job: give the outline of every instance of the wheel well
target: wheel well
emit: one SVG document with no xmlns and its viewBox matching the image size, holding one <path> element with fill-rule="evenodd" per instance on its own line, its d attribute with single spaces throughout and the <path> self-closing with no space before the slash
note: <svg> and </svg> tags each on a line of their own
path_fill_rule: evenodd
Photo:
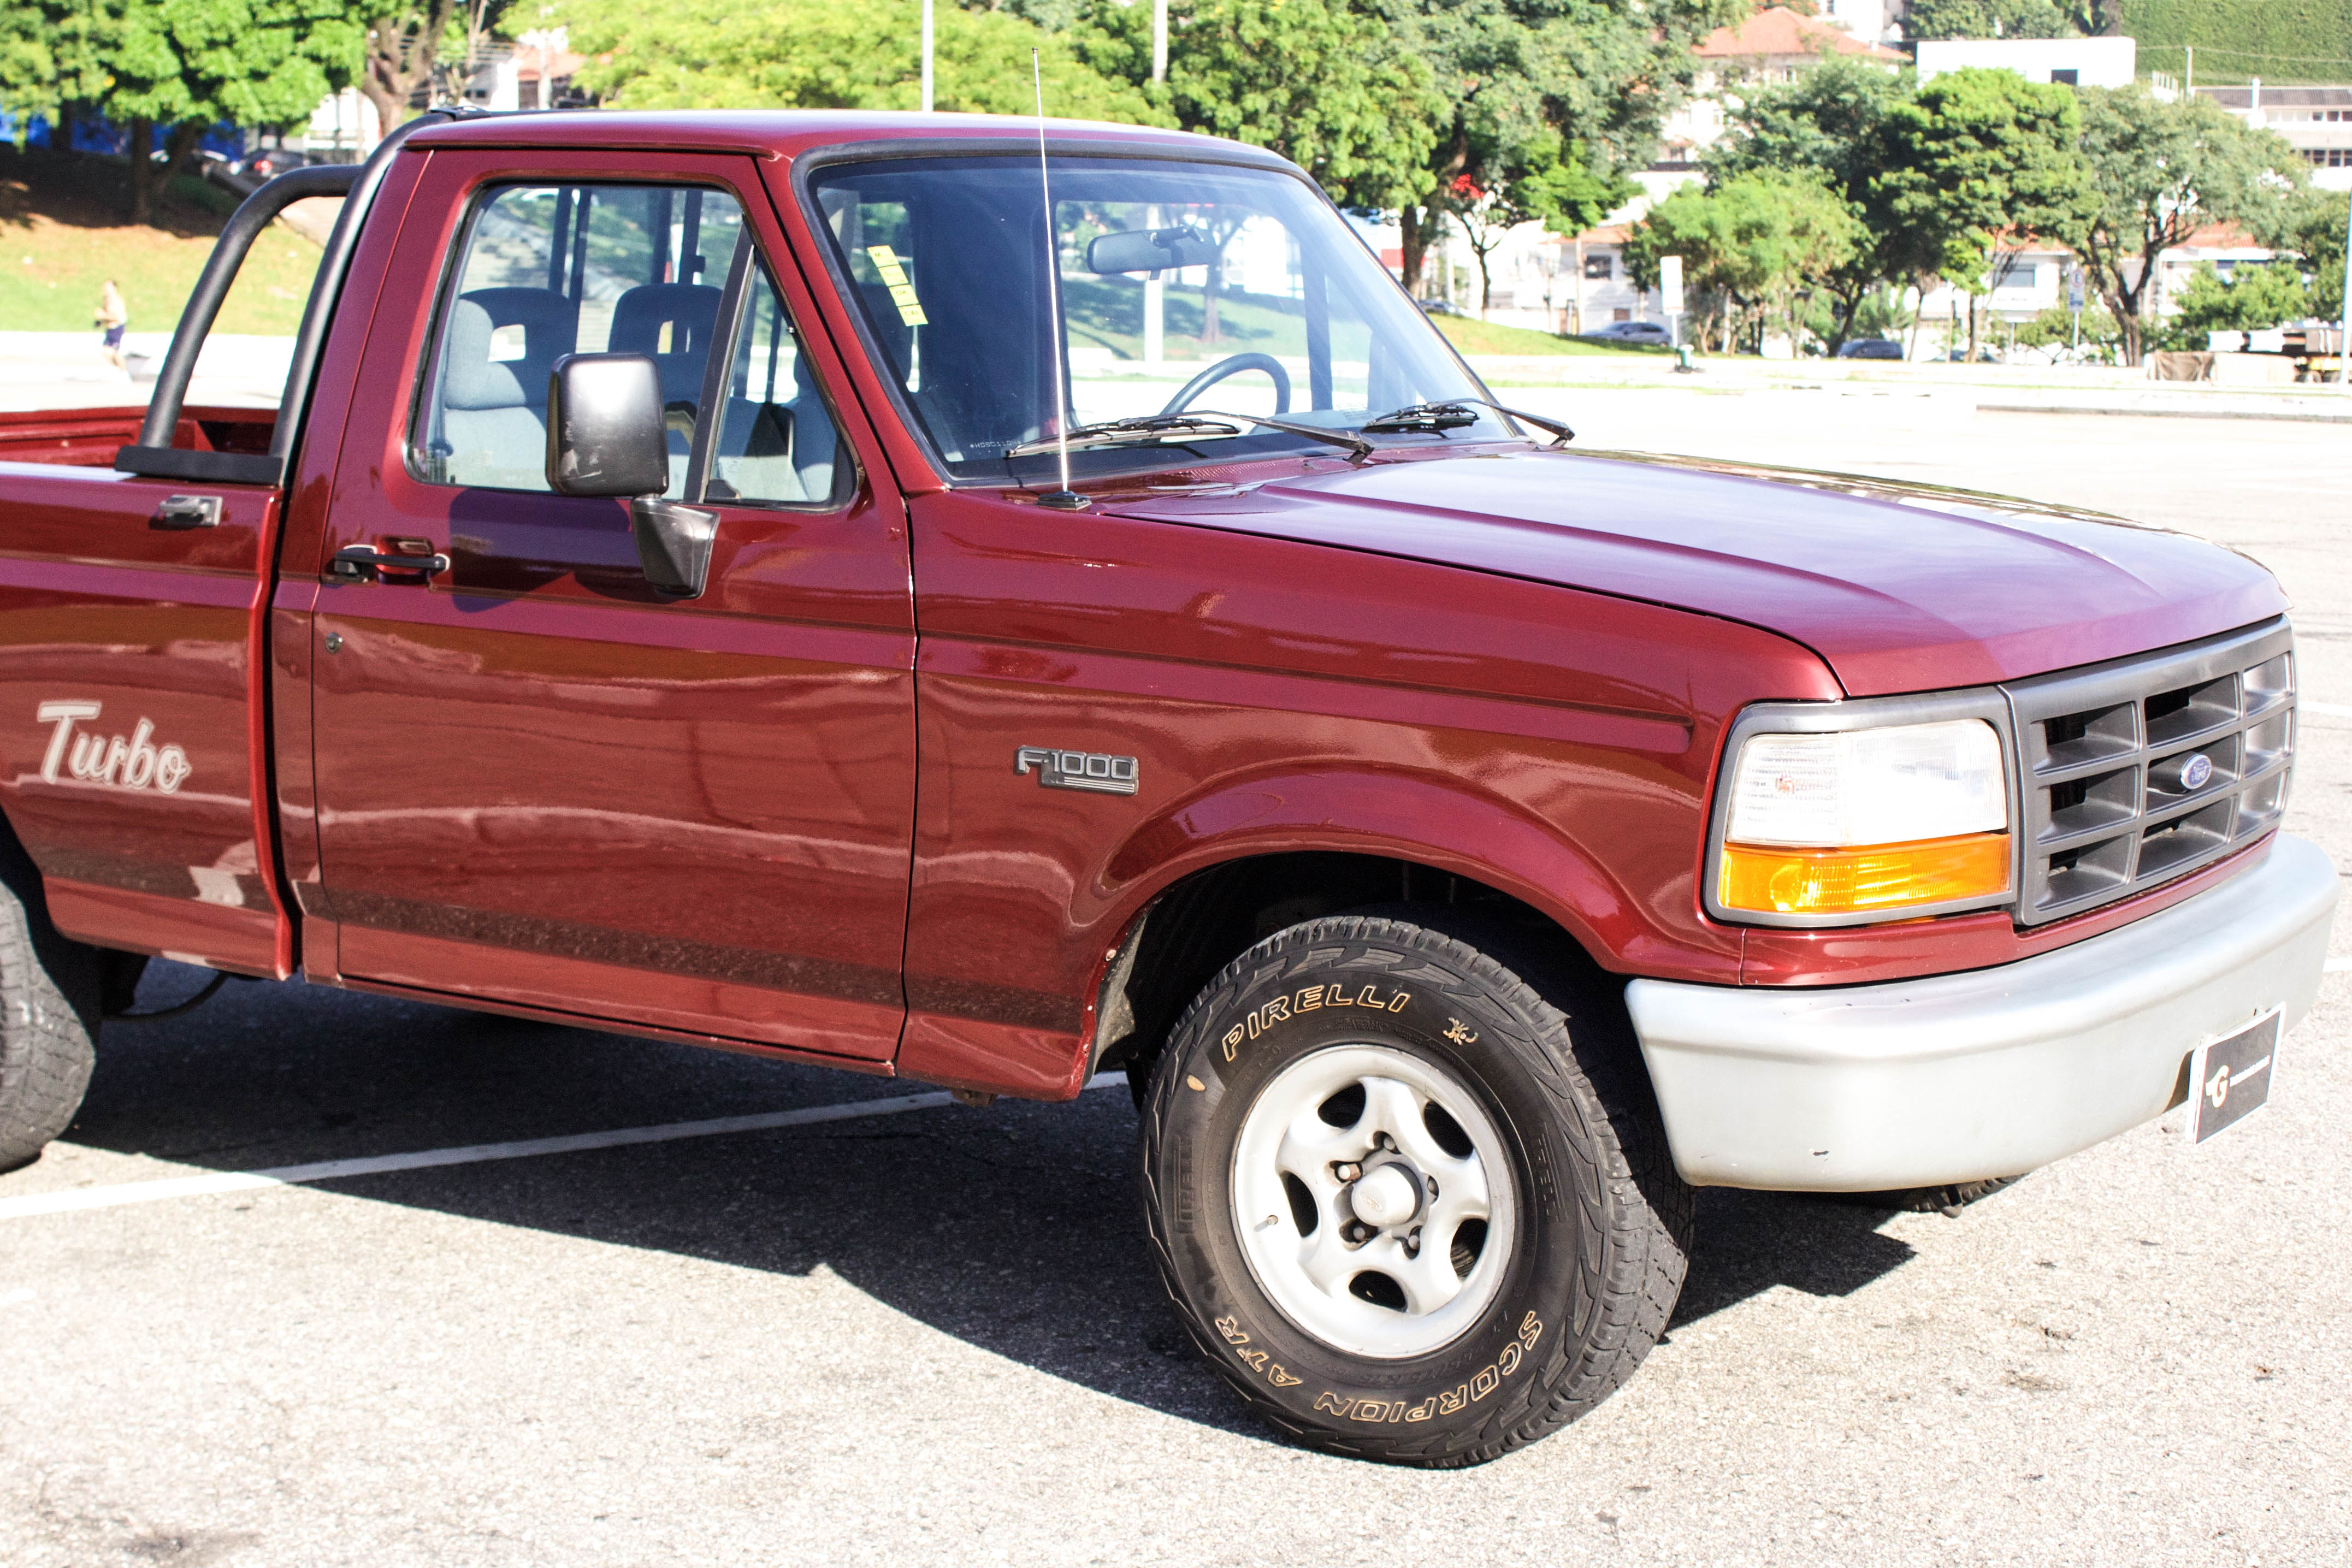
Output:
<svg viewBox="0 0 2352 1568">
<path fill-rule="evenodd" d="M 1303 852 L 1248 858 L 1203 869 L 1170 886 L 1139 916 L 1108 967 L 1097 1000 L 1093 1063 L 1097 1070 L 1125 1068 L 1134 1076 L 1149 1071 L 1168 1033 L 1192 998 L 1234 958 L 1270 934 L 1304 921 L 1375 905 L 1391 914 L 1413 905 L 1461 908 L 1515 928 L 1522 945 L 1582 972 L 1599 968 L 1572 936 L 1535 907 L 1473 879 L 1403 859 L 1339 852 Z"/>
</svg>

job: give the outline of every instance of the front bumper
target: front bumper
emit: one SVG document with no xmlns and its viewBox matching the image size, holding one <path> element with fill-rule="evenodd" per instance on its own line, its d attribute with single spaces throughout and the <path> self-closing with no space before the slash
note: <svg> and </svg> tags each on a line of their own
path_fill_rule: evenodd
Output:
<svg viewBox="0 0 2352 1568">
<path fill-rule="evenodd" d="M 1634 979 L 1625 992 L 1679 1172 L 1691 1184 L 1781 1190 L 1875 1191 L 2022 1174 L 2159 1115 L 2178 1100 L 2189 1051 L 2282 1003 L 2288 1028 L 2310 1007 L 2321 980 L 2338 884 L 2334 866 L 2314 843 L 2280 834 L 2259 863 L 2193 898 L 2097 936 L 1996 968 L 1849 988 L 1739 988 Z"/>
</svg>

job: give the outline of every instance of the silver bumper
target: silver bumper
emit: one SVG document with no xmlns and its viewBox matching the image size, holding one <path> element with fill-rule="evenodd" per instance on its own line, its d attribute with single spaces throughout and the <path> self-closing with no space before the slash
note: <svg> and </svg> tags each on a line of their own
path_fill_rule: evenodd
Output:
<svg viewBox="0 0 2352 1568">
<path fill-rule="evenodd" d="M 2195 897 L 2099 936 L 1991 969 L 1843 988 L 1723 988 L 1634 979 L 1625 992 L 1679 1171 L 1692 1184 L 1784 1190 L 1871 1191 L 2021 1174 L 2162 1114 L 2173 1102 L 2186 1057 L 2195 1046 L 2283 1002 L 2290 1028 L 2312 1004 L 2321 979 L 2338 883 L 2335 868 L 2315 844 L 2280 834 L 2261 862 Z"/>
</svg>

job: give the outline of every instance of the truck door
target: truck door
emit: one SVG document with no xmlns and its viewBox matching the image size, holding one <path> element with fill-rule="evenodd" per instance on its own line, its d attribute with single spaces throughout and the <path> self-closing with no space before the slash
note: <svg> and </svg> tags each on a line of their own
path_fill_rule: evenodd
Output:
<svg viewBox="0 0 2352 1568">
<path fill-rule="evenodd" d="M 411 205 L 364 359 L 320 559 L 311 639 L 319 869 L 297 892 L 331 926 L 306 932 L 307 961 L 319 967 L 328 928 L 340 977 L 842 1057 L 887 1060 L 898 1041 L 913 805 L 912 615 L 904 509 L 855 406 L 827 400 L 839 367 L 796 330 L 813 314 L 749 157 L 626 154 L 632 179 L 614 180 L 614 153 L 436 151 Z M 707 590 L 698 600 L 667 600 L 642 573 L 625 502 L 557 497 L 544 484 L 546 383 L 559 355 L 599 350 L 653 356 L 672 423 L 670 491 L 719 517 Z M 426 569 L 335 565 L 352 548 Z"/>
<path fill-rule="evenodd" d="M 46 879 L 51 917 L 68 935 L 251 974 L 283 975 L 292 946 L 276 907 L 261 831 L 255 600 L 265 591 L 280 494 L 274 486 L 102 476 L 87 468 L 7 465 L 0 517 L 9 556 L 0 584 L 0 805 Z M 226 440 L 266 444 L 270 415 L 262 411 L 194 410 L 183 444 L 202 447 L 207 423 Z M 132 435 L 134 410 L 117 436 Z"/>
</svg>

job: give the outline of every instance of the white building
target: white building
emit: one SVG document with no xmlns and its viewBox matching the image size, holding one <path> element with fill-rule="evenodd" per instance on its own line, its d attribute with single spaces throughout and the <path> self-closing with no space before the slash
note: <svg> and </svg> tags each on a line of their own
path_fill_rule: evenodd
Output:
<svg viewBox="0 0 2352 1568">
<path fill-rule="evenodd" d="M 1892 71 L 1907 63 L 1906 56 L 1873 41 L 1886 24 L 1885 0 L 1851 0 L 1843 6 L 1828 6 L 1828 20 L 1774 5 L 1757 11 L 1738 26 L 1718 28 L 1693 47 L 1699 67 L 1689 97 L 1668 114 L 1663 125 L 1657 172 L 1686 171 L 1724 132 L 1728 110 L 1738 108 L 1741 89 L 1790 81 L 1831 54 L 1874 60 Z M 1877 30 L 1865 30 L 1866 24 L 1875 21 Z"/>
<path fill-rule="evenodd" d="M 2257 78 L 2248 86 L 2199 87 L 2194 89 L 2251 124 L 2269 129 L 2287 141 L 2311 165 L 2312 184 L 2330 190 L 2352 189 L 2352 86 L 2266 86 Z"/>
<path fill-rule="evenodd" d="M 1919 42 L 1916 47 L 1917 78 L 1923 86 L 1937 75 L 1967 68 L 2008 69 L 2033 82 L 2107 88 L 2129 86 L 2136 78 L 2136 41 L 2126 37 L 2044 39 L 1963 39 Z"/>
</svg>

